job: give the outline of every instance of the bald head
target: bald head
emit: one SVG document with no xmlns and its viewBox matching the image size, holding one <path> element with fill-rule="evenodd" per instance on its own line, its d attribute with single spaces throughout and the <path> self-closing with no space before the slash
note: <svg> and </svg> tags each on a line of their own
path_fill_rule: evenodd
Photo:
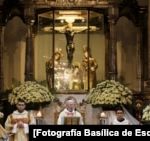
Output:
<svg viewBox="0 0 150 141">
<path fill-rule="evenodd" d="M 75 110 L 76 106 L 76 103 L 74 99 L 70 99 L 66 101 L 66 107 L 68 111 L 73 112 L 71 111 Z"/>
</svg>

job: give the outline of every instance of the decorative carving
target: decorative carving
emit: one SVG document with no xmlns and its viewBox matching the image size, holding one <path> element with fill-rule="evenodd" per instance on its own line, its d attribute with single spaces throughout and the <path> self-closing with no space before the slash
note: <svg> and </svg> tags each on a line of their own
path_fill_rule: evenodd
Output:
<svg viewBox="0 0 150 141">
<path fill-rule="evenodd" d="M 136 91 L 133 95 L 133 105 L 134 109 L 133 107 L 134 112 L 133 110 L 134 116 L 135 116 L 137 120 L 141 121 L 143 112 L 144 105 L 147 100 L 145 98 L 142 93 L 138 93 Z"/>
<path fill-rule="evenodd" d="M 35 2 L 36 4 L 49 5 L 52 7 L 77 7 L 75 6 L 82 7 L 86 7 L 86 6 L 88 7 L 101 5 L 105 5 L 109 4 L 109 0 L 39 0 Z"/>
</svg>

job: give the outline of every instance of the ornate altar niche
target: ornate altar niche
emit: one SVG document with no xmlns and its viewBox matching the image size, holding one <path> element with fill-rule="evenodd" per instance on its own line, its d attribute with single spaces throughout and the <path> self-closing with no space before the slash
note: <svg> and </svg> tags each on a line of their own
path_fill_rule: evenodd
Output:
<svg viewBox="0 0 150 141">
<path fill-rule="evenodd" d="M 105 62 L 103 53 L 105 55 L 104 47 L 105 49 L 104 42 L 104 18 L 103 14 L 86 9 L 80 10 L 63 10 L 59 9 L 47 11 L 38 15 L 39 27 L 38 26 L 39 35 L 48 38 L 52 41 L 47 44 L 50 53 L 44 55 L 46 62 L 45 61 L 46 71 L 46 78 L 49 89 L 59 93 L 59 92 L 64 93 L 83 93 L 96 86 L 97 80 L 97 75 L 98 71 L 103 73 L 103 78 L 104 76 L 104 72 L 101 72 L 104 70 L 104 66 Z M 103 55 L 103 59 L 99 61 L 100 57 L 98 51 L 103 51 L 100 53 L 102 57 Z M 102 43 L 98 41 L 102 39 Z M 98 76 L 100 80 L 100 76 L 98 75 Z M 97 66 L 103 66 L 102 67 Z"/>
<path fill-rule="evenodd" d="M 92 88 L 96 86 L 97 82 L 105 79 L 106 69 L 106 56 L 105 56 L 108 44 L 107 43 L 106 34 L 108 25 L 108 15 L 109 11 L 114 12 L 113 5 L 107 3 L 103 4 L 99 3 L 98 6 L 95 2 L 95 7 L 91 7 L 89 3 L 84 3 L 84 5 L 77 5 L 73 6 L 69 1 L 69 6 L 64 5 L 61 7 L 57 2 L 50 8 L 42 8 L 37 10 L 38 32 L 38 36 L 36 38 L 36 44 L 37 48 L 41 48 L 41 51 L 37 51 L 44 53 L 38 57 L 40 62 L 41 61 L 39 57 L 42 56 L 42 61 L 41 63 L 45 64 L 46 78 L 47 83 L 50 90 L 56 93 L 84 93 L 88 91 Z M 115 72 L 111 72 L 111 74 L 115 74 Z M 50 5 L 53 3 L 49 3 Z"/>
</svg>

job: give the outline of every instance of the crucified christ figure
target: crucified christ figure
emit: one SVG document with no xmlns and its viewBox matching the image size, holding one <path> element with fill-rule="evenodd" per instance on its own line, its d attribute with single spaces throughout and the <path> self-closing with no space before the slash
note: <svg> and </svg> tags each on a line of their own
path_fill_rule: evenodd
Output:
<svg viewBox="0 0 150 141">
<path fill-rule="evenodd" d="M 67 42 L 66 47 L 66 49 L 68 62 L 68 66 L 71 66 L 72 65 L 74 50 L 75 52 L 74 37 L 75 33 L 77 33 L 87 30 L 88 28 L 87 26 L 81 27 L 73 27 L 73 24 L 72 23 L 68 23 L 67 26 L 66 26 L 62 29 L 58 28 L 60 29 L 56 29 L 55 27 L 56 32 L 57 31 L 65 34 L 66 38 L 66 44 Z M 90 31 L 92 30 L 93 31 L 97 29 L 93 27 L 92 27 L 91 26 Z"/>
<path fill-rule="evenodd" d="M 72 29 L 72 25 L 71 27 L 68 23 L 68 25 L 65 29 L 66 43 L 67 41 L 66 48 L 68 62 L 68 66 L 71 66 L 72 64 L 73 58 L 73 54 L 75 50 L 74 43 L 74 36 L 76 32 L 73 30 Z"/>
</svg>

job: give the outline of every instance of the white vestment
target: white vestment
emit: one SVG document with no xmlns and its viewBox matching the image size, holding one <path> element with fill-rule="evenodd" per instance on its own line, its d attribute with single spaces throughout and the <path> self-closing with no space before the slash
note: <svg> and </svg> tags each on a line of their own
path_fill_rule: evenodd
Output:
<svg viewBox="0 0 150 141">
<path fill-rule="evenodd" d="M 129 122 L 125 117 L 123 121 L 119 121 L 116 119 L 114 119 L 114 122 L 113 120 L 112 125 L 129 125 Z"/>
<path fill-rule="evenodd" d="M 5 123 L 5 127 L 6 129 L 11 135 L 9 139 L 9 141 L 28 141 L 29 125 L 30 124 L 35 124 L 36 122 L 34 116 L 27 111 L 25 110 L 21 113 L 16 110 L 17 111 L 15 111 L 7 117 L 7 119 Z M 20 121 L 21 122 L 23 123 L 23 128 L 18 128 L 17 125 Z"/>
<path fill-rule="evenodd" d="M 58 125 L 64 125 L 64 118 L 67 117 L 79 117 L 79 124 L 82 125 L 83 125 L 83 117 L 82 116 L 78 111 L 74 110 L 71 112 L 70 112 L 66 109 L 64 109 L 59 115 L 57 122 Z"/>
</svg>

